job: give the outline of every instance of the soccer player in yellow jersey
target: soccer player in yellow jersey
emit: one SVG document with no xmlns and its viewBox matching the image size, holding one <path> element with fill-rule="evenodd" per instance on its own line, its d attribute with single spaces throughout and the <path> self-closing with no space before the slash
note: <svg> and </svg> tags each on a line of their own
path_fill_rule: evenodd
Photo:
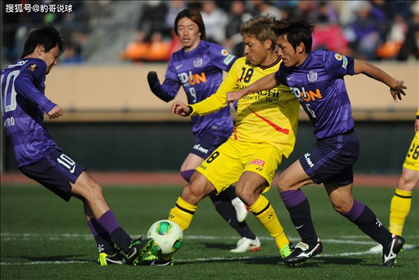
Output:
<svg viewBox="0 0 419 280">
<path fill-rule="evenodd" d="M 240 99 L 237 106 L 237 115 L 234 131 L 227 141 L 218 148 L 199 166 L 181 195 L 178 199 L 175 207 L 170 210 L 169 219 L 178 223 L 184 231 L 189 227 L 197 207 L 198 202 L 211 193 L 219 193 L 237 181 L 236 193 L 273 237 L 283 259 L 290 254 L 293 246 L 287 237 L 269 201 L 262 193 L 268 191 L 275 173 L 283 158 L 287 158 L 294 149 L 298 122 L 299 105 L 297 100 L 286 86 L 281 85 L 273 89 L 252 94 Z M 245 47 L 245 56 L 236 60 L 225 79 L 215 94 L 200 102 L 192 105 L 176 102 L 172 106 L 172 112 L 182 116 L 200 116 L 209 114 L 227 106 L 226 96 L 227 92 L 240 89 L 247 86 L 265 76 L 278 71 L 281 62 L 275 50 L 276 36 L 272 30 L 273 18 L 268 16 L 257 16 L 244 23 L 241 28 L 241 33 Z"/>
<path fill-rule="evenodd" d="M 394 234 L 401 236 L 406 218 L 410 211 L 413 189 L 419 184 L 419 106 L 418 109 L 414 128 L 415 134 L 407 153 L 403 165 L 402 174 L 399 179 L 395 193 L 391 201 L 390 210 L 389 227 L 389 231 Z M 382 252 L 382 247 L 380 243 L 377 245 L 369 250 L 375 252 Z"/>
</svg>

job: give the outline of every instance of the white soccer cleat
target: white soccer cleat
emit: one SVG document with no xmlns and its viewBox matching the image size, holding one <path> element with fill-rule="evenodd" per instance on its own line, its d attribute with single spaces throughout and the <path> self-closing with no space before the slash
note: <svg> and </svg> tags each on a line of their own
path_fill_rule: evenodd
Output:
<svg viewBox="0 0 419 280">
<path fill-rule="evenodd" d="M 248 214 L 248 207 L 241 201 L 239 197 L 236 197 L 231 201 L 234 208 L 235 208 L 238 222 L 243 222 L 246 218 Z"/>
<path fill-rule="evenodd" d="M 377 245 L 369 249 L 368 251 L 372 253 L 382 253 L 383 249 L 383 246 L 381 244 L 377 244 Z"/>
<path fill-rule="evenodd" d="M 258 251 L 261 249 L 261 245 L 260 241 L 257 236 L 255 240 L 254 240 L 244 237 L 238 241 L 237 246 L 235 249 L 230 250 L 230 252 L 236 253 L 253 252 Z"/>
</svg>

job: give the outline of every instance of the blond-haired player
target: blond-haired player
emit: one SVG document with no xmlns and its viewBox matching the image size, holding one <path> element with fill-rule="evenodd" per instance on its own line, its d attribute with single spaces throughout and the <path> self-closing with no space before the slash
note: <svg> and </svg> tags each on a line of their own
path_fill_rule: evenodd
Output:
<svg viewBox="0 0 419 280">
<path fill-rule="evenodd" d="M 399 179 L 395 193 L 391 201 L 389 223 L 389 231 L 394 234 L 401 236 L 406 218 L 410 211 L 412 198 L 413 189 L 418 185 L 419 181 L 419 106 L 418 108 L 414 128 L 415 134 L 407 153 L 403 165 L 402 174 Z M 382 248 L 381 244 L 377 245 L 369 250 L 375 252 L 381 252 Z"/>
<path fill-rule="evenodd" d="M 169 219 L 179 224 L 183 230 L 187 229 L 190 225 L 198 203 L 206 196 L 214 192 L 219 193 L 229 187 L 232 183 L 237 182 L 236 193 L 273 237 L 282 257 L 288 256 L 291 252 L 293 246 L 286 235 L 269 201 L 262 193 L 268 191 L 275 173 L 283 158 L 287 158 L 294 149 L 298 122 L 299 104 L 287 86 L 279 86 L 273 89 L 252 94 L 240 100 L 237 107 L 237 118 L 233 133 L 226 142 L 219 147 L 200 165 L 181 195 L 178 199 L 175 207 L 170 210 Z M 215 94 L 200 102 L 192 105 L 176 102 L 172 106 L 172 112 L 182 116 L 202 116 L 219 110 L 227 105 L 226 97 L 227 92 L 240 89 L 246 87 L 265 76 L 278 71 L 281 61 L 275 50 L 276 36 L 272 30 L 273 20 L 270 16 L 258 16 L 244 23 L 241 28 L 241 33 L 245 47 L 245 57 L 238 58 L 231 68 L 228 75 Z"/>
</svg>

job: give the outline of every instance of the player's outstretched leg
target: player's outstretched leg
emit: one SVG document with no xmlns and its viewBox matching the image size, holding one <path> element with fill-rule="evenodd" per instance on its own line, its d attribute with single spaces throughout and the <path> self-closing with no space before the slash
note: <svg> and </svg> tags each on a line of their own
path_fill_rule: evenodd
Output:
<svg viewBox="0 0 419 280">
<path fill-rule="evenodd" d="M 85 214 L 90 222 L 89 226 L 96 238 L 98 237 L 100 232 L 104 242 L 110 247 L 106 249 L 114 255 L 116 252 L 115 248 L 110 248 L 113 246 L 106 234 L 106 232 L 116 246 L 125 253 L 126 263 L 130 264 L 137 265 L 144 253 L 151 247 L 153 240 L 151 239 L 147 239 L 143 241 L 141 239 L 133 240 L 120 225 L 116 217 L 108 205 L 103 195 L 102 189 L 100 185 L 84 171 L 83 171 L 72 186 L 72 194 L 83 201 Z M 106 265 L 111 261 L 119 258 L 119 256 L 107 256 L 103 255 L 99 257 L 99 264 Z"/>
<path fill-rule="evenodd" d="M 390 266 L 394 265 L 397 256 L 405 244 L 405 240 L 400 236 L 396 235 L 392 235 L 382 224 L 376 217 L 374 213 L 369 207 L 362 203 L 354 199 L 352 208 L 349 212 L 342 214 L 345 217 L 358 226 L 363 232 L 382 245 L 383 249 L 382 258 L 383 262 L 383 266 Z"/>
</svg>

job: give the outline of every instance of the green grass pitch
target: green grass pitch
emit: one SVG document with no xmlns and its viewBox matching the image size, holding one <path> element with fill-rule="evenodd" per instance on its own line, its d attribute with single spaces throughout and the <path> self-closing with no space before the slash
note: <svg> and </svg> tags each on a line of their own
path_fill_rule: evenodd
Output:
<svg viewBox="0 0 419 280">
<path fill-rule="evenodd" d="M 199 205 L 191 226 L 185 233 L 183 246 L 175 255 L 175 265 L 171 267 L 148 267 L 114 266 L 101 267 L 96 264 L 97 252 L 96 245 L 85 222 L 81 202 L 76 199 L 66 203 L 41 186 L 15 186 L 1 185 L 1 279 L 186 279 L 340 279 L 419 279 L 419 207 L 418 190 L 414 191 L 411 211 L 407 219 L 403 234 L 409 246 L 399 255 L 397 265 L 392 268 L 380 268 L 381 255 L 368 253 L 368 249 L 375 245 L 374 241 L 367 237 L 354 225 L 334 212 L 322 187 L 307 186 L 302 189 L 310 200 L 312 214 L 318 235 L 323 241 L 324 249 L 321 255 L 308 261 L 300 268 L 288 268 L 281 261 L 273 240 L 251 213 L 246 220 L 262 242 L 262 251 L 239 254 L 229 253 L 240 237 L 228 226 L 215 210 L 210 200 L 206 198 Z M 104 194 L 122 226 L 133 236 L 145 235 L 151 224 L 160 219 L 166 219 L 183 187 L 150 187 L 104 187 Z M 395 189 L 375 188 L 356 186 L 354 190 L 354 197 L 370 207 L 386 227 L 388 224 L 389 204 Z M 298 242 L 298 235 L 276 190 L 272 189 L 266 194 L 276 211 L 287 234 L 294 243 Z"/>
</svg>

